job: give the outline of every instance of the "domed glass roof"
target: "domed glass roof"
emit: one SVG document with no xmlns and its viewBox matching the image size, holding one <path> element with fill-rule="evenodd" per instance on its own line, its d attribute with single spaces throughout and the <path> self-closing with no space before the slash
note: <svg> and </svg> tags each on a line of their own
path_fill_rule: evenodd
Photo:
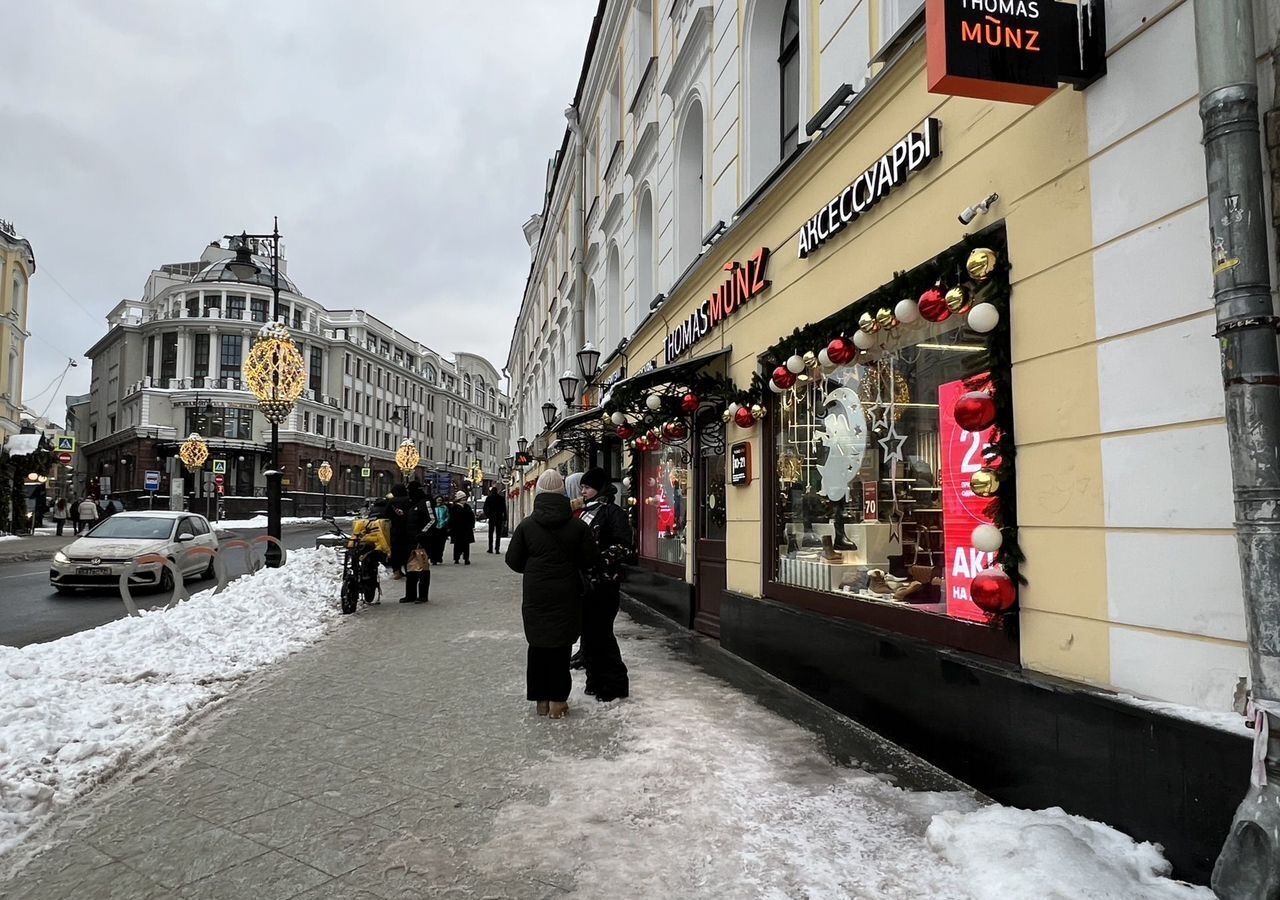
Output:
<svg viewBox="0 0 1280 900">
<path fill-rule="evenodd" d="M 191 282 L 227 282 L 252 284 L 268 288 L 272 288 L 272 278 L 270 261 L 254 255 L 253 260 L 259 268 L 259 273 L 248 278 L 239 277 L 229 266 L 233 259 L 218 260 L 207 265 L 191 278 Z M 299 293 L 294 283 L 283 272 L 279 277 L 280 289 L 294 293 Z"/>
</svg>

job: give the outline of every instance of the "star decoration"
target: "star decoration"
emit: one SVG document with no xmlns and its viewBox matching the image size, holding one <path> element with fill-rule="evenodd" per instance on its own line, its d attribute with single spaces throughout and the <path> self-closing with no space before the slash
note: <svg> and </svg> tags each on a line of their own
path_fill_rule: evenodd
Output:
<svg viewBox="0 0 1280 900">
<path fill-rule="evenodd" d="M 896 424 L 890 416 L 888 429 L 884 437 L 880 438 L 878 442 L 885 454 L 884 461 L 893 466 L 904 461 L 903 447 L 908 437 L 896 432 Z"/>
</svg>

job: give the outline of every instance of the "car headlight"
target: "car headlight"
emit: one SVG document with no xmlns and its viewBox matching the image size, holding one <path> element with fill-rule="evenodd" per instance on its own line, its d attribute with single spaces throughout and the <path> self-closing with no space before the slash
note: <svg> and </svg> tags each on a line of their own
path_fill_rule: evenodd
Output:
<svg viewBox="0 0 1280 900">
<path fill-rule="evenodd" d="M 54 562 L 61 564 L 68 564 L 70 561 L 62 550 L 56 552 L 53 558 Z"/>
</svg>

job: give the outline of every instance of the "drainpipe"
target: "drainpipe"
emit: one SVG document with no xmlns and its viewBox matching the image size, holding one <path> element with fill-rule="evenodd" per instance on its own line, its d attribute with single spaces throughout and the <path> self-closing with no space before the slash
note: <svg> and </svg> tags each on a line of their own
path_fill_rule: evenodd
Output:
<svg viewBox="0 0 1280 900">
<path fill-rule="evenodd" d="M 586 274 L 585 267 L 585 254 L 587 249 L 585 163 L 584 135 L 576 106 L 570 106 L 564 112 L 574 143 L 572 164 L 575 182 L 574 188 L 576 213 L 577 249 L 575 255 L 574 280 L 574 292 L 575 302 L 571 314 L 572 352 L 576 353 L 586 342 L 585 325 Z"/>
<path fill-rule="evenodd" d="M 1196 36 L 1207 179 L 1217 333 L 1220 344 L 1235 512 L 1252 683 L 1255 750 L 1250 788 L 1236 815 L 1213 873 L 1212 885 L 1219 898 L 1280 898 L 1280 361 L 1277 354 L 1276 319 L 1272 302 L 1260 138 L 1252 0 L 1195 0 Z"/>
</svg>

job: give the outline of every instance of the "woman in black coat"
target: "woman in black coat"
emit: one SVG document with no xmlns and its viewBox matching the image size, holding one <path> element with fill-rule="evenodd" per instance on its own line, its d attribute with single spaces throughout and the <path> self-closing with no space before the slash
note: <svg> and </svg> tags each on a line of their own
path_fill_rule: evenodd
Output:
<svg viewBox="0 0 1280 900">
<path fill-rule="evenodd" d="M 573 644 L 581 632 L 585 573 L 599 564 L 599 553 L 590 528 L 574 518 L 560 474 L 552 469 L 539 477 L 533 512 L 518 525 L 509 542 L 505 558 L 508 567 L 523 575 L 522 613 L 525 635 L 528 642 L 527 699 L 536 703 L 538 714 L 561 719 L 568 711 L 567 701 L 571 688 L 569 661 Z"/>
<path fill-rule="evenodd" d="M 462 491 L 457 491 L 449 513 L 449 523 L 450 535 L 453 545 L 453 560 L 455 564 L 464 559 L 466 565 L 470 565 L 470 546 L 474 541 L 475 514 L 467 500 L 467 495 Z"/>
<path fill-rule="evenodd" d="M 599 467 L 584 472 L 580 483 L 584 507 L 578 514 L 579 520 L 590 527 L 601 554 L 601 564 L 592 572 L 591 587 L 585 604 L 580 658 L 586 670 L 586 692 L 604 703 L 629 696 L 629 677 L 613 629 L 620 605 L 621 566 L 633 550 L 633 537 L 627 514 L 614 502 L 614 493 L 605 471 Z"/>
<path fill-rule="evenodd" d="M 391 528 L 391 553 L 389 563 L 397 580 L 403 578 L 403 568 L 408 559 L 411 548 L 411 539 L 408 516 L 411 505 L 407 487 L 401 483 L 391 487 L 389 503 L 385 507 L 385 517 L 389 519 Z"/>
</svg>

